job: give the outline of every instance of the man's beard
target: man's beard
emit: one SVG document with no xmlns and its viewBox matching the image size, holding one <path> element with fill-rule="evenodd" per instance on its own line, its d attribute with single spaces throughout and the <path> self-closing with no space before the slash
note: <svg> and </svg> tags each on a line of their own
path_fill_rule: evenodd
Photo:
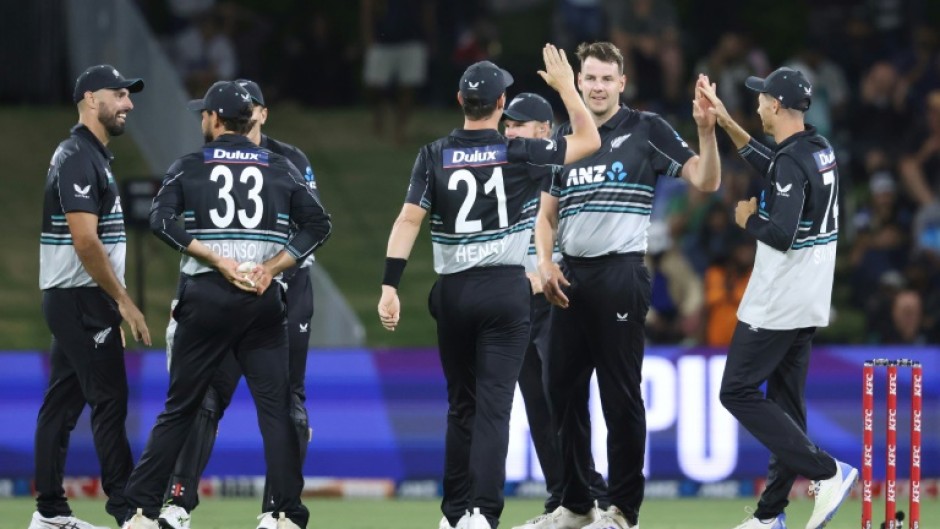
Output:
<svg viewBox="0 0 940 529">
<path fill-rule="evenodd" d="M 114 137 L 122 135 L 125 129 L 125 124 L 119 123 L 117 116 L 119 112 L 114 112 L 110 117 L 103 115 L 103 112 L 99 112 L 98 120 L 104 126 L 110 137 Z"/>
</svg>

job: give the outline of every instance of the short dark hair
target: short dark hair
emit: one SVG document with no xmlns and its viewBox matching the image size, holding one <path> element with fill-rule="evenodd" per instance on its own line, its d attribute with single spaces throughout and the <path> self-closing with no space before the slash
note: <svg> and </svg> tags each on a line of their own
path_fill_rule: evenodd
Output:
<svg viewBox="0 0 940 529">
<path fill-rule="evenodd" d="M 465 98 L 464 97 L 462 106 L 465 117 L 472 121 L 476 121 L 485 119 L 491 116 L 496 110 L 498 101 L 487 102 L 475 97 Z"/>
<path fill-rule="evenodd" d="M 254 120 L 249 116 L 242 116 L 225 118 L 219 115 L 218 117 L 225 130 L 237 133 L 241 135 L 245 135 L 250 131 L 254 124 Z"/>
<path fill-rule="evenodd" d="M 609 63 L 617 63 L 619 72 L 622 74 L 624 70 L 624 59 L 622 54 L 618 48 L 610 42 L 597 42 L 589 43 L 585 42 L 578 45 L 576 50 L 576 54 L 579 59 L 582 66 L 587 58 L 592 57 L 602 62 Z"/>
</svg>

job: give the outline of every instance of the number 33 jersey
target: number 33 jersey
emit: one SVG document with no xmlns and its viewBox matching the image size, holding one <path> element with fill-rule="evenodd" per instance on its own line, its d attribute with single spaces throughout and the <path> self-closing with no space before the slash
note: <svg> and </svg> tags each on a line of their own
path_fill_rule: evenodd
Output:
<svg viewBox="0 0 940 529">
<path fill-rule="evenodd" d="M 429 211 L 435 271 L 440 274 L 450 274 L 476 267 L 524 264 L 538 207 L 540 190 L 548 187 L 546 166 L 559 166 L 564 163 L 566 140 L 507 139 L 494 129 L 476 130 L 456 129 L 449 135 L 421 148 L 412 173 L 406 201 Z"/>
<path fill-rule="evenodd" d="M 300 262 L 327 240 L 331 230 L 329 217 L 295 166 L 284 157 L 257 146 L 241 135 L 226 134 L 204 145 L 202 150 L 180 158 L 171 166 L 153 203 L 150 220 L 153 233 L 182 253 L 195 238 L 212 249 L 217 255 L 240 262 L 251 261 L 262 263 L 284 249 Z M 181 273 L 196 275 L 214 270 L 184 253 L 180 266 Z M 182 216 L 183 226 L 178 223 Z"/>
</svg>

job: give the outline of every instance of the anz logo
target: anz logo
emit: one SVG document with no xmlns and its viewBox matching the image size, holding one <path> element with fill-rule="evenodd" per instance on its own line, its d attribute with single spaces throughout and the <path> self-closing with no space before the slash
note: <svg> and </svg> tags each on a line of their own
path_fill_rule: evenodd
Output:
<svg viewBox="0 0 940 529">
<path fill-rule="evenodd" d="M 604 182 L 606 180 L 613 182 L 622 182 L 626 179 L 628 175 L 623 163 L 619 161 L 615 161 L 610 166 L 609 171 L 606 164 L 583 167 L 578 167 L 572 168 L 567 176 L 566 187 L 591 184 Z"/>
</svg>

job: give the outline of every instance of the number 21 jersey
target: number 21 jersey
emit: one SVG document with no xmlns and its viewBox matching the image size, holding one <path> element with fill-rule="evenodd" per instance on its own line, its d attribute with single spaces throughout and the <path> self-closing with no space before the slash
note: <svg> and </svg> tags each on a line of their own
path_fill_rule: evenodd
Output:
<svg viewBox="0 0 940 529">
<path fill-rule="evenodd" d="M 562 137 L 556 140 L 507 139 L 494 129 L 472 130 L 456 129 L 449 135 L 421 148 L 412 173 L 406 201 L 429 211 L 435 271 L 440 274 L 450 274 L 476 267 L 524 264 L 535 219 L 546 166 L 563 165 L 567 141 Z"/>
</svg>

